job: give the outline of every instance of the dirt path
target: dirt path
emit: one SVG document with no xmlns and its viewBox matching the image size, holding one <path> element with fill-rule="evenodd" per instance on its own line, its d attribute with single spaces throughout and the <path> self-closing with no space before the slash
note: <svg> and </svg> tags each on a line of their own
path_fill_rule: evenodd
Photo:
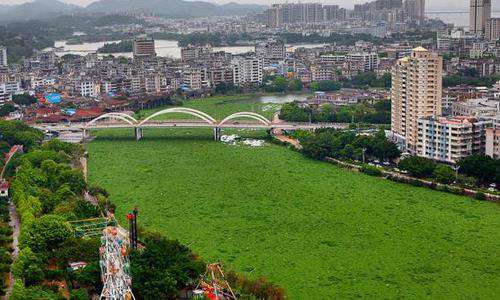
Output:
<svg viewBox="0 0 500 300">
<path fill-rule="evenodd" d="M 20 222 L 15 205 L 12 201 L 9 201 L 8 208 L 9 210 L 10 220 L 9 224 L 13 230 L 13 234 L 12 236 L 13 240 L 12 245 L 13 249 L 12 256 L 13 262 L 17 259 L 19 252 L 19 246 L 18 248 L 20 229 Z M 9 283 L 7 289 L 7 299 L 11 295 L 14 283 L 14 277 L 11 270 L 9 274 Z"/>
</svg>

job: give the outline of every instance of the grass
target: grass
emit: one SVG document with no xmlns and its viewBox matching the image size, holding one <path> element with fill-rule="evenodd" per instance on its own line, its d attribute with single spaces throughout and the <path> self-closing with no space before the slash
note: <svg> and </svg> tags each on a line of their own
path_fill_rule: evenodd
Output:
<svg viewBox="0 0 500 300">
<path fill-rule="evenodd" d="M 262 103 L 255 100 L 261 95 L 255 94 L 244 94 L 246 95 L 222 96 L 217 96 L 205 98 L 189 100 L 184 101 L 183 107 L 191 108 L 205 112 L 217 120 L 221 120 L 230 115 L 237 112 L 241 112 L 245 111 L 258 113 L 271 120 L 276 111 L 278 111 L 280 106 L 277 104 Z M 167 107 L 162 107 L 162 108 L 148 109 L 140 112 L 135 116 L 141 119 Z M 192 119 L 194 118 L 188 115 L 171 114 L 157 117 L 157 120 L 175 118 L 185 118 Z"/>
<path fill-rule="evenodd" d="M 140 210 L 138 224 L 148 229 L 159 231 L 190 246 L 207 261 L 221 260 L 231 267 L 250 276 L 264 276 L 284 287 L 292 299 L 397 298 L 470 298 L 493 299 L 500 295 L 500 205 L 410 186 L 347 171 L 325 163 L 307 159 L 298 153 L 276 145 L 257 148 L 224 145 L 213 141 L 210 130 L 146 130 L 144 140 L 136 142 L 131 131 L 97 131 L 97 138 L 88 145 L 90 181 L 108 188 L 113 202 L 117 204 L 117 215 L 123 224 L 127 212 L 137 205 Z"/>
</svg>

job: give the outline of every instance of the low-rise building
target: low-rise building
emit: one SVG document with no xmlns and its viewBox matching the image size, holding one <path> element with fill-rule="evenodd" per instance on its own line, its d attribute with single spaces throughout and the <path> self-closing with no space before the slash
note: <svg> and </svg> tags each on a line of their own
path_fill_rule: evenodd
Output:
<svg viewBox="0 0 500 300">
<path fill-rule="evenodd" d="M 477 119 L 473 117 L 458 116 L 456 117 L 436 117 L 420 118 L 418 121 L 418 137 L 416 153 L 419 156 L 443 162 L 455 164 L 460 160 L 473 154 L 481 154 L 485 152 L 485 139 L 486 129 L 491 123 L 491 121 Z"/>
<path fill-rule="evenodd" d="M 451 104 L 451 110 L 453 115 L 464 116 L 484 117 L 489 116 L 494 116 L 500 113 L 500 101 L 496 100 L 491 100 L 484 98 L 477 99 L 469 99 L 465 101 L 456 101 Z"/>
</svg>

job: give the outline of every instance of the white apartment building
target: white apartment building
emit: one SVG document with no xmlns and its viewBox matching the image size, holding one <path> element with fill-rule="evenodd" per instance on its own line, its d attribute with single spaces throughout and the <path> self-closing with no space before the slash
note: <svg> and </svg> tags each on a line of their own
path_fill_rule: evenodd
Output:
<svg viewBox="0 0 500 300">
<path fill-rule="evenodd" d="M 76 92 L 77 93 L 81 96 L 85 97 L 89 97 L 93 98 L 99 96 L 100 92 L 100 85 L 98 82 L 92 81 L 78 81 L 76 84 L 75 88 Z"/>
<path fill-rule="evenodd" d="M 471 117 L 459 116 L 450 118 L 440 117 L 436 118 L 434 117 L 422 118 L 418 120 L 418 141 L 416 154 L 423 157 L 435 160 L 454 164 L 464 158 L 473 154 L 482 154 L 485 150 L 485 143 L 486 127 L 490 125 L 492 121 L 481 120 Z"/>
<path fill-rule="evenodd" d="M 379 62 L 378 55 L 376 52 L 363 52 L 359 53 L 349 53 L 346 58 L 347 62 L 351 65 L 357 66 L 358 69 L 363 72 L 372 71 L 376 70 L 378 67 Z"/>
<path fill-rule="evenodd" d="M 335 77 L 335 73 L 332 67 L 327 66 L 323 65 L 314 65 L 310 67 L 311 77 L 311 81 L 316 82 L 328 80 L 333 80 Z"/>
<path fill-rule="evenodd" d="M 500 100 L 490 100 L 485 98 L 483 99 L 471 99 L 464 101 L 456 101 L 451 104 L 451 110 L 453 115 L 466 116 L 483 117 L 494 116 L 500 113 Z"/>
<path fill-rule="evenodd" d="M 182 70 L 182 83 L 186 85 L 190 90 L 201 90 L 201 89 L 206 87 L 210 87 L 210 83 L 207 81 L 208 77 L 207 70 L 204 68 L 186 68 Z"/>
<path fill-rule="evenodd" d="M 286 49 L 284 43 L 273 39 L 271 39 L 266 42 L 260 44 L 255 47 L 256 56 L 265 60 L 266 64 L 274 62 L 278 62 L 284 60 L 285 58 Z"/>
<path fill-rule="evenodd" d="M 421 47 L 414 48 L 410 56 L 399 59 L 396 64 L 392 69 L 391 112 L 391 130 L 393 139 L 405 149 L 411 153 L 415 153 L 418 139 L 418 118 L 441 116 L 442 112 L 442 60 L 436 53 L 432 53 Z"/>
<path fill-rule="evenodd" d="M 3 97 L 5 100 L 8 96 L 10 100 L 11 98 L 11 97 L 6 95 L 13 95 L 21 93 L 22 89 L 21 88 L 21 82 L 19 81 L 7 81 L 3 82 L 0 82 L 0 94 L 1 94 L 5 95 Z"/>
<path fill-rule="evenodd" d="M 233 59 L 232 63 L 233 69 L 233 80 L 234 84 L 240 86 L 250 84 L 261 84 L 263 80 L 263 60 L 258 58 L 250 57 L 240 57 Z"/>
</svg>

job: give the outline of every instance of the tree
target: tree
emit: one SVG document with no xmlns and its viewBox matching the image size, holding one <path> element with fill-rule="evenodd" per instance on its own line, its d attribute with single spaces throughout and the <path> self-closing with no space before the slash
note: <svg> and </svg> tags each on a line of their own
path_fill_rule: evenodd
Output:
<svg viewBox="0 0 500 300">
<path fill-rule="evenodd" d="M 37 98 L 28 94 L 24 93 L 25 94 L 13 95 L 12 100 L 15 103 L 22 106 L 28 106 L 37 102 Z"/>
<path fill-rule="evenodd" d="M 67 169 L 69 170 L 64 170 L 59 174 L 58 179 L 60 184 L 66 184 L 70 186 L 72 191 L 76 194 L 81 194 L 85 188 L 86 186 L 85 178 L 84 177 L 82 171 L 74 169 Z"/>
<path fill-rule="evenodd" d="M 310 110 L 301 108 L 299 102 L 295 101 L 294 102 L 288 103 L 283 104 L 282 108 L 281 108 L 279 117 L 283 120 L 293 122 L 307 122 L 310 120 L 312 112 Z"/>
<path fill-rule="evenodd" d="M 275 90 L 278 92 L 284 92 L 287 88 L 288 84 L 287 80 L 283 77 L 279 76 L 276 76 L 273 81 L 273 85 Z"/>
<path fill-rule="evenodd" d="M 399 168 L 408 172 L 412 176 L 420 178 L 428 177 L 432 176 L 435 168 L 436 168 L 436 164 L 434 161 L 424 158 L 416 156 L 412 156 L 407 158 L 402 159 L 399 163 Z"/>
<path fill-rule="evenodd" d="M 21 242 L 23 246 L 30 247 L 34 252 L 43 254 L 48 253 L 63 246 L 69 240 L 74 236 L 73 230 L 70 224 L 65 221 L 61 216 L 53 215 L 46 215 L 35 220 L 29 227 L 24 230 L 26 233 L 22 238 Z"/>
<path fill-rule="evenodd" d="M 445 184 L 449 184 L 454 182 L 456 178 L 456 174 L 454 170 L 450 167 L 442 164 L 438 164 L 436 168 L 434 169 L 433 174 L 434 178 L 439 182 Z"/>
<path fill-rule="evenodd" d="M 15 111 L 16 110 L 13 104 L 8 103 L 1 106 L 0 107 L 0 117 L 4 117 L 9 115 L 10 113 Z"/>
<path fill-rule="evenodd" d="M 288 90 L 292 92 L 302 91 L 303 87 L 302 81 L 301 81 L 298 79 L 294 79 L 290 81 L 288 86 Z"/>
<path fill-rule="evenodd" d="M 495 182 L 500 184 L 500 160 L 494 159 L 490 157 L 482 155 L 472 155 L 465 158 L 458 163 L 460 167 L 459 171 L 463 174 L 477 178 L 482 184 L 491 183 Z"/>
<path fill-rule="evenodd" d="M 182 245 L 177 241 L 167 239 L 158 235 L 151 235 L 145 238 L 145 249 L 138 251 L 134 251 L 131 255 L 131 270 L 133 281 L 133 288 L 138 298 L 149 299 L 173 299 L 177 296 L 178 290 L 186 287 L 190 283 L 198 278 L 205 268 L 204 263 L 196 259 L 190 249 Z"/>
<path fill-rule="evenodd" d="M 40 256 L 34 253 L 29 247 L 24 247 L 19 253 L 19 255 L 12 268 L 14 275 L 18 278 L 22 278 L 26 285 L 32 285 L 37 283 L 44 279 L 44 275 L 44 271 L 43 273 L 44 266 L 43 262 Z"/>
</svg>

